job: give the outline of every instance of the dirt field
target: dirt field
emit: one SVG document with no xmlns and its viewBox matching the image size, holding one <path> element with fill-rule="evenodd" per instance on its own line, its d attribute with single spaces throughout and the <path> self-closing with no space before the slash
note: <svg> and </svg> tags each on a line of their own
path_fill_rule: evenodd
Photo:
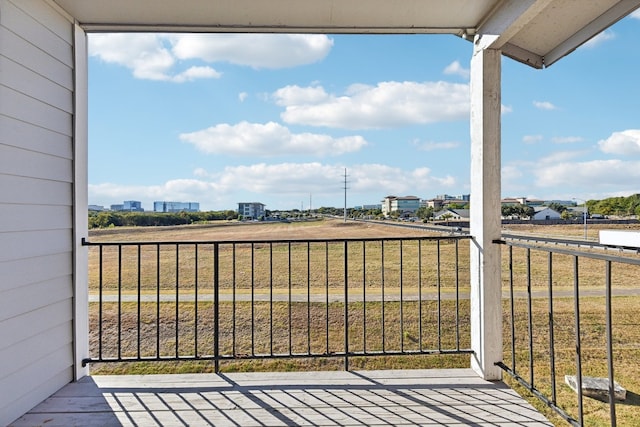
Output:
<svg viewBox="0 0 640 427">
<path fill-rule="evenodd" d="M 223 222 L 211 224 L 168 227 L 146 227 L 91 230 L 88 236 L 94 241 L 161 240 L 186 240 L 190 241 L 227 240 L 291 239 L 336 238 L 398 237 L 413 236 L 422 236 L 433 233 L 428 231 L 416 229 L 349 221 L 345 223 L 344 220 L 328 219 L 318 221 L 285 223 L 281 222 L 259 222 L 251 223 Z"/>
<path fill-rule="evenodd" d="M 345 223 L 342 219 L 326 219 L 317 221 L 284 223 L 280 222 L 262 223 L 243 223 L 222 221 L 218 223 L 168 227 L 121 227 L 113 229 L 90 230 L 89 235 L 90 240 L 98 242 L 139 240 L 148 241 L 170 241 L 174 240 L 185 241 L 236 240 L 336 238 L 400 237 L 432 235 L 439 234 L 433 231 L 387 225 L 349 221 Z M 523 225 L 512 224 L 503 226 L 503 233 L 521 233 L 560 238 L 565 237 L 583 237 L 585 227 L 581 224 L 557 225 Z M 640 230 L 640 224 L 588 224 L 587 233 L 589 240 L 597 241 L 599 229 L 612 229 Z"/>
</svg>

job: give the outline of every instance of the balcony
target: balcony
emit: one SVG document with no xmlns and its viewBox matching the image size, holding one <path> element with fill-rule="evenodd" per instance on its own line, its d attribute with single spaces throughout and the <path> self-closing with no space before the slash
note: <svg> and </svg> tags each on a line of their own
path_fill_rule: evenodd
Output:
<svg viewBox="0 0 640 427">
<path fill-rule="evenodd" d="M 471 346 L 469 235 L 448 235 L 439 237 L 189 242 L 85 242 L 90 251 L 90 357 L 85 360 L 96 374 L 69 385 L 16 421 L 15 426 L 38 424 L 127 425 L 210 425 L 553 425 L 514 391 L 513 386 L 557 424 L 585 425 L 598 420 L 612 424 L 638 417 L 637 400 L 599 402 L 565 386 L 564 375 L 599 376 L 633 385 L 640 372 L 628 355 L 637 350 L 640 338 L 629 333 L 625 309 L 629 302 L 615 299 L 635 294 L 628 282 L 637 280 L 640 264 L 636 254 L 613 253 L 595 244 L 578 251 L 565 242 L 507 236 L 493 244 L 503 246 L 503 361 L 497 364 L 506 373 L 507 383 L 485 381 L 468 368 Z M 100 375 L 118 372 L 124 366 L 137 375 Z"/>
<path fill-rule="evenodd" d="M 404 425 L 551 426 L 541 415 L 504 384 L 484 381 L 469 369 L 448 370 L 410 370 L 254 373 L 194 374 L 103 376 L 90 376 L 67 386 L 15 422 L 12 426 L 52 425 L 57 426 L 81 425 L 86 426 L 182 426 L 186 425 L 247 426 L 319 426 L 352 425 L 400 426 Z"/>
</svg>

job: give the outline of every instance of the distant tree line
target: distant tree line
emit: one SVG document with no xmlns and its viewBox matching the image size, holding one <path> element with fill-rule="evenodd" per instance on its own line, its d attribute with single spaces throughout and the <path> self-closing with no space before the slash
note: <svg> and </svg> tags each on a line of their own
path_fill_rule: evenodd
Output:
<svg viewBox="0 0 640 427">
<path fill-rule="evenodd" d="M 144 212 L 127 212 L 113 211 L 89 212 L 88 223 L 89 229 L 100 228 L 106 228 L 122 226 L 163 226 L 180 225 L 198 223 L 204 223 L 209 221 L 237 219 L 237 213 L 232 210 L 226 210 L 224 211 L 190 212 L 185 211 L 174 213 Z"/>
<path fill-rule="evenodd" d="M 89 229 L 123 226 L 164 226 L 203 223 L 210 221 L 239 219 L 237 212 L 230 210 L 222 211 L 190 212 L 183 211 L 176 213 L 104 211 L 99 212 L 89 211 Z M 614 197 L 601 200 L 590 200 L 586 202 L 590 214 L 626 216 L 640 216 L 640 194 L 635 194 L 627 197 Z M 502 216 L 516 216 L 521 218 L 532 217 L 534 213 L 533 208 L 522 205 L 504 206 L 502 208 Z M 367 210 L 347 208 L 347 216 L 354 218 L 362 217 L 377 218 L 382 217 L 382 211 L 378 209 L 371 209 Z M 320 214 L 340 216 L 344 214 L 343 208 L 327 207 L 320 207 L 314 211 Z M 427 220 L 433 217 L 434 213 L 433 208 L 421 207 L 414 215 L 423 220 Z M 567 207 L 556 203 L 552 203 L 548 206 L 562 214 L 565 219 L 569 218 Z M 308 214 L 295 209 L 291 211 L 280 212 L 293 217 Z M 469 208 L 468 204 L 460 207 Z M 270 212 L 266 211 L 269 217 Z"/>
<path fill-rule="evenodd" d="M 380 217 L 382 213 L 381 209 L 369 209 L 351 208 L 347 208 L 347 217 L 352 218 L 375 218 Z M 328 207 L 320 207 L 314 210 L 315 213 L 323 215 L 342 216 L 344 215 L 344 208 Z"/>
<path fill-rule="evenodd" d="M 640 216 L 640 194 L 635 194 L 627 197 L 613 197 L 601 200 L 591 200 L 587 201 L 588 210 L 591 215 L 595 213 L 610 216 L 608 215 L 624 216 Z"/>
</svg>

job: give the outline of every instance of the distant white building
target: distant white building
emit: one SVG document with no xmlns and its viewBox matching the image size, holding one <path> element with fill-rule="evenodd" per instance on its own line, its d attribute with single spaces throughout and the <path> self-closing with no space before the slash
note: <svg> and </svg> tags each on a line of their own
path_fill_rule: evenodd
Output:
<svg viewBox="0 0 640 427">
<path fill-rule="evenodd" d="M 534 207 L 535 213 L 532 218 L 534 220 L 546 220 L 559 219 L 561 218 L 561 214 L 553 209 L 545 206 L 538 206 Z"/>
<path fill-rule="evenodd" d="M 450 219 L 461 220 L 465 220 L 469 219 L 470 211 L 467 209 L 452 209 L 448 208 L 434 213 L 434 220 Z"/>
<path fill-rule="evenodd" d="M 388 216 L 393 212 L 400 212 L 401 214 L 405 213 L 412 214 L 416 212 L 420 207 L 420 198 L 413 196 L 405 196 L 401 197 L 395 196 L 386 196 L 382 201 L 382 206 L 381 206 L 383 215 Z"/>
<path fill-rule="evenodd" d="M 238 214 L 244 219 L 257 219 L 265 217 L 265 204 L 258 202 L 238 202 Z"/>
</svg>

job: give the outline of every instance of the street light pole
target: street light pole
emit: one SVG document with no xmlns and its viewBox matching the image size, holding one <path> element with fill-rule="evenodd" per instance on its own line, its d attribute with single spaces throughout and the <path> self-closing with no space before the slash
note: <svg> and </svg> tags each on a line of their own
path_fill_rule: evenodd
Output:
<svg viewBox="0 0 640 427">
<path fill-rule="evenodd" d="M 583 209 L 584 230 L 584 240 L 587 240 L 587 223 L 588 209 L 587 205 L 586 200 L 575 198 L 572 200 L 579 200 L 583 202 L 584 202 Z"/>
</svg>

